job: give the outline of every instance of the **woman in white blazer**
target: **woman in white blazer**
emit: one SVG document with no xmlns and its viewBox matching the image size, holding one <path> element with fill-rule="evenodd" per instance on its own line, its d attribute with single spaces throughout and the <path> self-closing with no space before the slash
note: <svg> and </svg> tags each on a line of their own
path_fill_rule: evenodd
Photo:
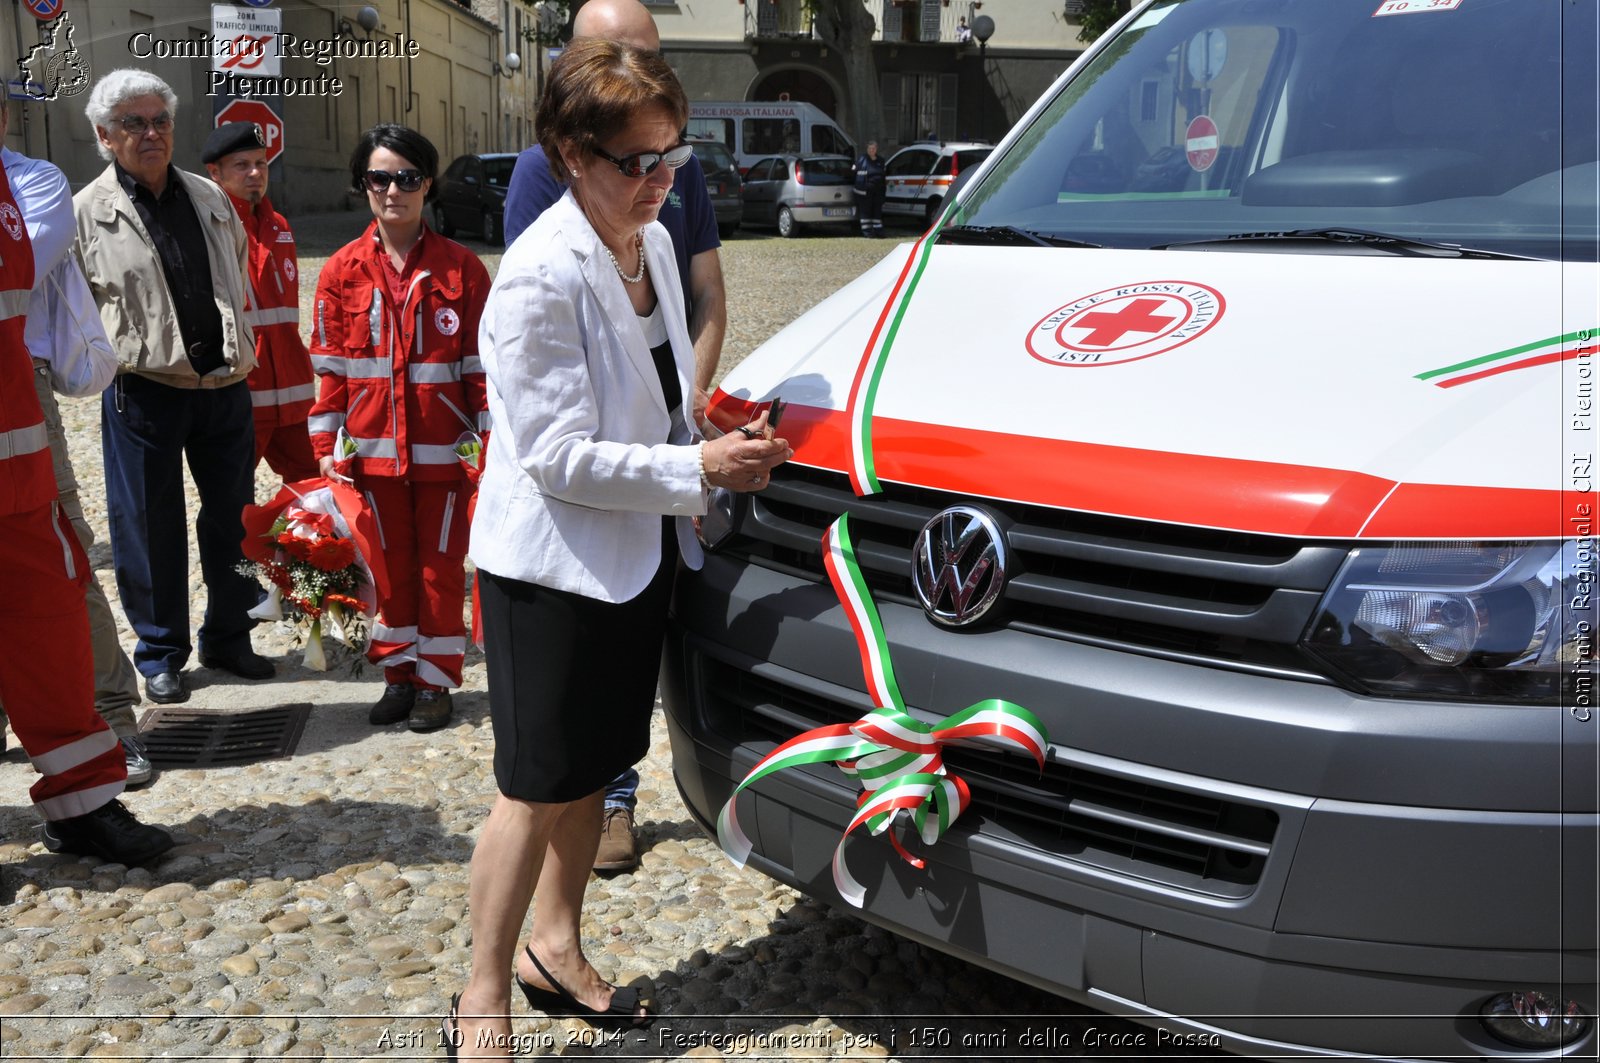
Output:
<svg viewBox="0 0 1600 1063">
<path fill-rule="evenodd" d="M 479 1033 L 510 1035 L 508 966 L 532 1006 L 548 1014 L 580 1016 L 594 1023 L 640 1024 L 652 1017 L 636 990 L 610 986 L 583 957 L 579 936 L 582 896 L 598 843 L 604 784 L 647 751 L 667 605 L 678 556 L 696 568 L 702 559 L 690 519 L 705 512 L 708 489 L 758 490 L 791 451 L 758 420 L 737 433 L 704 440 L 689 411 L 694 363 L 671 240 L 655 218 L 690 147 L 680 142 L 688 105 L 674 74 L 659 54 L 596 38 L 574 41 L 553 67 L 537 116 L 540 144 L 569 191 L 508 249 L 489 297 L 480 334 L 492 427 L 469 548 L 479 575 L 499 795 L 477 843 L 471 870 L 472 976 L 444 1022 L 447 1047 L 482 1044 Z M 537 886 L 539 902 L 526 948 L 516 953 L 517 937 Z"/>
</svg>

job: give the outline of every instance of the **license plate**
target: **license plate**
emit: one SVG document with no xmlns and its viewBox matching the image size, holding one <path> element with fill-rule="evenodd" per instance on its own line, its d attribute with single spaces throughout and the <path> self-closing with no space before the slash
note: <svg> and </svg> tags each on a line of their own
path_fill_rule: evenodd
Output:
<svg viewBox="0 0 1600 1063">
<path fill-rule="evenodd" d="M 853 212 L 853 208 L 846 207 L 838 208 L 831 207 L 829 208 L 824 208 L 823 213 L 824 217 L 849 217 Z"/>
</svg>

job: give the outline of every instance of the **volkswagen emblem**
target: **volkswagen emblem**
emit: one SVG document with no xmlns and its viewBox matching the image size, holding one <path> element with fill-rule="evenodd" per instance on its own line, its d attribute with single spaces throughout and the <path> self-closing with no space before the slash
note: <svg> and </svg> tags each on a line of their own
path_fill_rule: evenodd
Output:
<svg viewBox="0 0 1600 1063">
<path fill-rule="evenodd" d="M 917 537 L 912 564 L 912 584 L 928 617 L 938 625 L 954 628 L 968 626 L 986 617 L 998 602 L 1006 580 L 1007 550 L 1004 535 L 993 516 L 973 506 L 960 505 L 946 508 L 925 525 Z"/>
</svg>

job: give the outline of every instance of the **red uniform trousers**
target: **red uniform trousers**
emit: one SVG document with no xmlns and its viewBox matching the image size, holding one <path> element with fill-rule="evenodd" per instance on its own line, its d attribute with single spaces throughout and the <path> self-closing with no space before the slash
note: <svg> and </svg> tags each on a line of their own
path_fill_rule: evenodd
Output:
<svg viewBox="0 0 1600 1063">
<path fill-rule="evenodd" d="M 15 734 L 41 776 L 29 793 L 45 820 L 60 820 L 86 814 L 114 799 L 125 788 L 126 758 L 116 736 L 95 711 L 91 645 L 85 595 L 90 569 L 83 547 L 55 501 L 32 510 L 0 516 L 0 570 L 6 573 L 6 588 L 0 608 L 0 694 Z"/>
<path fill-rule="evenodd" d="M 358 478 L 357 484 L 375 515 L 390 586 L 388 596 L 380 601 L 367 659 L 384 667 L 387 683 L 411 683 L 428 690 L 459 687 L 466 642 L 464 565 L 469 535 L 468 501 L 472 490 L 465 480 L 416 481 L 370 476 Z"/>
<path fill-rule="evenodd" d="M 319 465 L 312 451 L 307 423 L 303 420 L 297 423 L 286 425 L 255 423 L 255 452 L 257 465 L 265 458 L 270 468 L 280 476 L 286 484 L 321 477 Z"/>
</svg>

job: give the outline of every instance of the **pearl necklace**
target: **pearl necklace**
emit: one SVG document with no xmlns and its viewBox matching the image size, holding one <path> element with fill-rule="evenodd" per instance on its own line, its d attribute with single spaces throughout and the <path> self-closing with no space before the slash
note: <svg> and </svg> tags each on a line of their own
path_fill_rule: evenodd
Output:
<svg viewBox="0 0 1600 1063">
<path fill-rule="evenodd" d="M 645 264 L 642 232 L 637 232 L 635 241 L 638 254 L 638 264 L 636 273 L 631 275 L 625 272 L 611 250 L 602 241 L 602 245 L 618 274 L 626 282 L 632 284 L 640 283 L 644 279 L 645 273 Z"/>
</svg>

